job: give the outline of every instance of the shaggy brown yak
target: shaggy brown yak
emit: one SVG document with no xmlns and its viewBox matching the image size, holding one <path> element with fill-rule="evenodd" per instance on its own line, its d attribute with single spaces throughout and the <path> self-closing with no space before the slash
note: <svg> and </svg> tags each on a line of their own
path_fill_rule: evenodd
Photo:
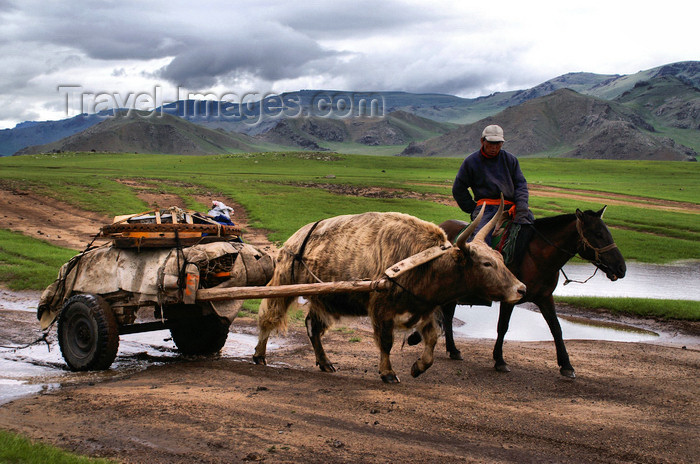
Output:
<svg viewBox="0 0 700 464">
<path fill-rule="evenodd" d="M 415 378 L 432 365 L 434 347 L 439 337 L 433 312 L 440 305 L 460 297 L 473 295 L 490 300 L 516 302 L 525 295 L 526 287 L 507 270 L 500 254 L 485 244 L 484 235 L 493 228 L 500 215 L 500 210 L 496 217 L 482 229 L 471 243 L 465 242 L 474 228 L 462 234 L 455 245 L 437 258 L 396 277 L 391 288 L 386 291 L 308 296 L 307 332 L 315 352 L 317 364 L 322 371 L 332 372 L 336 370 L 323 349 L 320 338 L 333 321 L 345 316 L 369 316 L 373 327 L 375 340 L 380 350 L 379 372 L 384 383 L 398 383 L 399 379 L 391 367 L 390 354 L 396 328 L 405 329 L 416 326 L 426 343 L 421 356 L 413 365 L 411 373 Z M 369 212 L 364 214 L 339 216 L 306 225 L 289 238 L 280 251 L 270 286 L 324 281 L 379 280 L 389 267 L 406 258 L 435 246 L 449 245 L 445 233 L 436 225 L 405 214 Z M 266 347 L 271 330 L 286 328 L 286 314 L 295 297 L 263 299 L 259 316 L 259 339 L 253 360 L 258 364 L 266 364 Z M 301 261 L 295 258 L 295 254 L 302 254 Z M 480 216 L 473 224 L 479 224 Z"/>
</svg>

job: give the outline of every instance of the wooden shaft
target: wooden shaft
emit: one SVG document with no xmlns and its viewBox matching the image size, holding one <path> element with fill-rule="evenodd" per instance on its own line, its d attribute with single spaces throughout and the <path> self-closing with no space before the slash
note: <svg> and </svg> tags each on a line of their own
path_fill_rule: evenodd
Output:
<svg viewBox="0 0 700 464">
<path fill-rule="evenodd" d="M 340 293 L 380 291 L 388 289 L 391 285 L 389 281 L 385 279 L 374 281 L 347 281 L 304 284 L 296 284 L 276 286 L 214 288 L 197 290 L 196 301 L 219 301 L 233 299 L 253 299 L 275 297 L 301 296 L 325 294 Z"/>
</svg>

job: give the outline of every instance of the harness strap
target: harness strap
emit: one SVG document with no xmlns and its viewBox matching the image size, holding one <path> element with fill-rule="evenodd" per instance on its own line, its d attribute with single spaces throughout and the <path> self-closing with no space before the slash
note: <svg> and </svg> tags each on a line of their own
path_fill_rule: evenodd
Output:
<svg viewBox="0 0 700 464">
<path fill-rule="evenodd" d="M 291 277 L 293 283 L 294 281 L 294 276 L 295 262 L 299 262 L 305 266 L 302 259 L 306 246 L 311 235 L 317 226 L 321 221 L 321 219 L 313 224 L 303 241 L 297 253 L 293 255 L 293 260 L 291 268 Z"/>
</svg>

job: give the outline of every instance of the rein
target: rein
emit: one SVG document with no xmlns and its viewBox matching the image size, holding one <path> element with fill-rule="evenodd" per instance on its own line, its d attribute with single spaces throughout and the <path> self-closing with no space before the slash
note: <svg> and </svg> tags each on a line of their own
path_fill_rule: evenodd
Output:
<svg viewBox="0 0 700 464">
<path fill-rule="evenodd" d="M 577 216 L 576 221 L 576 227 L 579 237 L 579 241 L 583 246 L 591 249 L 594 253 L 594 260 L 589 260 L 581 256 L 584 260 L 585 259 L 595 265 L 595 270 L 593 274 L 584 281 L 580 281 L 569 279 L 562 266 L 560 269 L 565 278 L 563 285 L 566 285 L 572 282 L 577 283 L 585 284 L 596 274 L 599 269 L 600 261 L 600 254 L 611 250 L 617 248 L 617 245 L 613 242 L 603 247 L 594 247 L 583 234 L 582 226 L 582 222 Z M 571 257 L 573 257 L 580 252 L 577 251 L 573 253 L 555 244 L 535 228 L 533 223 L 531 226 L 537 235 L 541 237 L 544 241 L 554 248 L 567 254 Z"/>
</svg>

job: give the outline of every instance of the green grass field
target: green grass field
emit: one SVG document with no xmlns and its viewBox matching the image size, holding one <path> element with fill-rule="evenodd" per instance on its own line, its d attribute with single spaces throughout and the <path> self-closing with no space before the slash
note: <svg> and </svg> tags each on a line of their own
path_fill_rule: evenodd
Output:
<svg viewBox="0 0 700 464">
<path fill-rule="evenodd" d="M 39 443 L 34 443 L 27 439 L 18 435 L 6 431 L 0 430 L 0 463 L 7 464 L 104 464 L 116 463 L 114 461 L 103 459 L 97 459 L 81 456 L 50 446 Z"/>
<path fill-rule="evenodd" d="M 656 317 L 666 319 L 672 319 L 696 321 L 700 321 L 700 301 L 680 300 L 664 300 L 640 298 L 615 298 L 593 297 L 555 297 L 556 302 L 562 302 L 585 308 L 603 308 L 614 314 L 620 314 L 637 315 L 647 317 Z"/>
</svg>

